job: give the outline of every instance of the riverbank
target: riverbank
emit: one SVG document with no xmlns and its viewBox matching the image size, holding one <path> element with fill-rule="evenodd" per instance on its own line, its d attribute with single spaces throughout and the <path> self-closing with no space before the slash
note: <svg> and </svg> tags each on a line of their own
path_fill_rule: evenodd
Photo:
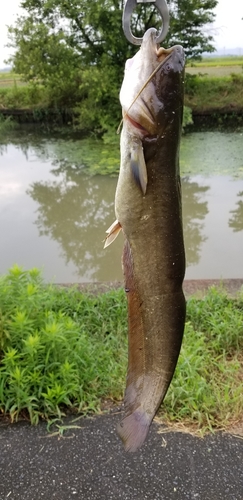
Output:
<svg viewBox="0 0 243 500">
<path fill-rule="evenodd" d="M 1 108 L 0 113 L 4 118 L 4 119 L 9 118 L 15 121 L 19 124 L 29 124 L 59 126 L 75 126 L 75 122 L 78 117 L 72 110 L 66 110 L 50 108 L 39 108 L 33 109 L 29 108 L 23 109 L 7 109 Z M 191 110 L 191 114 L 192 122 L 186 125 L 187 130 L 197 128 L 225 127 L 229 128 L 243 125 L 243 107 L 231 106 L 221 108 L 214 108 Z"/>
<path fill-rule="evenodd" d="M 243 83 L 243 73 L 232 73 L 222 77 L 212 76 L 207 73 L 207 67 L 202 68 L 198 74 L 190 74 L 195 71 L 194 67 L 189 69 L 186 75 L 185 90 L 185 106 L 191 110 L 193 123 L 196 127 L 209 126 L 231 126 L 242 125 L 243 121 L 243 95 L 242 91 Z M 54 106 L 49 100 L 47 91 L 42 85 L 34 84 L 23 85 L 20 80 L 16 80 L 13 86 L 9 85 L 9 79 L 6 87 L 2 84 L 0 87 L 0 114 L 5 118 L 10 117 L 20 123 L 31 123 L 56 125 L 60 126 L 65 125 L 73 126 L 87 134 L 89 130 L 80 118 L 80 110 L 82 110 L 82 102 L 77 103 L 76 109 L 71 109 L 65 105 L 64 101 L 56 102 Z M 192 124 L 189 115 L 185 122 L 185 126 Z M 104 109 L 100 109 L 100 113 L 104 113 Z"/>
<path fill-rule="evenodd" d="M 218 289 L 223 288 L 229 296 L 233 297 L 237 295 L 243 286 L 243 277 L 238 279 L 204 279 L 184 280 L 183 285 L 184 293 L 187 299 L 191 296 L 195 296 L 199 298 L 203 298 L 211 287 L 215 287 Z M 97 295 L 101 293 L 105 293 L 112 290 L 118 290 L 124 287 L 123 282 L 117 281 L 107 282 L 83 283 L 60 283 L 56 285 L 57 287 L 68 288 L 75 286 L 82 293 L 86 293 L 94 295 Z"/>
</svg>

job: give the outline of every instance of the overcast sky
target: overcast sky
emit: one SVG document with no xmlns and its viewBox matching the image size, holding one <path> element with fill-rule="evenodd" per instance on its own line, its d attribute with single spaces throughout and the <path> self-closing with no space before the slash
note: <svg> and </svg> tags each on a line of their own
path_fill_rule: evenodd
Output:
<svg viewBox="0 0 243 500">
<path fill-rule="evenodd" d="M 233 48 L 242 48 L 242 54 L 243 52 L 243 0 L 218 0 L 218 5 L 215 10 L 216 14 L 216 19 L 212 33 L 214 37 L 216 50 L 224 48 L 228 49 Z M 4 67 L 5 65 L 3 61 L 8 57 L 10 50 L 3 46 L 7 44 L 7 29 L 6 25 L 10 25 L 14 24 L 16 17 L 21 11 L 20 7 L 21 0 L 7 0 L 4 2 L 2 0 L 0 10 L 0 68 Z"/>
</svg>

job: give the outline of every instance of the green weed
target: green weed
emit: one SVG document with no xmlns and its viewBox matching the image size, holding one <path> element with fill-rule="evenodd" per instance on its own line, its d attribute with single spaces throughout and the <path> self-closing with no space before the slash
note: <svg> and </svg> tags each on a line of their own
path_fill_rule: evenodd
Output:
<svg viewBox="0 0 243 500">
<path fill-rule="evenodd" d="M 198 111 L 202 112 L 203 110 L 222 109 L 236 110 L 243 107 L 243 96 L 242 92 L 243 78 L 243 74 L 231 74 L 230 76 L 221 78 L 211 77 L 210 78 L 206 75 L 191 75 L 187 74 L 185 82 L 185 105 L 190 107 L 194 111 Z"/>
<path fill-rule="evenodd" d="M 40 417 L 61 416 L 64 408 L 77 409 L 82 412 L 98 410 L 101 396 L 121 397 L 123 381 L 125 376 L 126 341 L 125 330 L 125 305 L 122 291 L 118 295 L 112 292 L 101 298 L 81 294 L 76 289 L 64 290 L 51 285 L 44 285 L 38 270 L 25 271 L 15 265 L 6 276 L 0 278 L 0 410 L 9 413 L 12 421 L 17 420 L 23 409 L 27 412 L 32 423 L 37 423 Z"/>
<path fill-rule="evenodd" d="M 242 413 L 243 407 L 242 381 L 243 371 L 243 293 L 234 299 L 227 296 L 226 292 L 212 287 L 203 299 L 190 298 L 187 305 L 187 319 L 183 344 L 175 374 L 167 396 L 164 402 L 164 408 L 163 412 L 166 419 L 194 423 L 204 432 L 216 428 L 223 428 L 239 418 Z"/>
<path fill-rule="evenodd" d="M 33 85 L 19 86 L 15 81 L 12 86 L 8 88 L 4 88 L 0 87 L 0 104 L 2 108 L 11 109 L 24 109 L 37 106 L 45 105 L 46 103 L 45 89 L 40 85 Z"/>
<path fill-rule="evenodd" d="M 18 124 L 11 116 L 6 118 L 0 113 L 0 133 L 3 134 L 15 129 L 18 127 Z"/>
<path fill-rule="evenodd" d="M 187 126 L 193 124 L 192 111 L 189 107 L 185 106 L 184 105 L 183 115 L 183 119 L 182 128 L 183 132 Z"/>
<path fill-rule="evenodd" d="M 67 409 L 83 413 L 99 410 L 102 398 L 121 399 L 124 388 L 127 359 L 127 324 L 125 295 L 122 290 L 108 292 L 97 296 L 81 292 L 76 288 L 63 288 L 44 284 L 39 269 L 24 270 L 15 265 L 10 269 L 8 274 L 0 278 L 0 412 L 10 415 L 11 420 L 15 421 L 25 413 L 34 425 L 42 417 L 52 422 L 54 417 L 60 419 Z M 223 289 L 211 288 L 202 300 L 193 297 L 188 300 L 186 326 L 183 344 L 174 378 L 161 409 L 163 419 L 172 422 L 182 422 L 194 425 L 203 432 L 217 428 L 225 428 L 242 415 L 243 407 L 242 381 L 243 375 L 243 292 L 236 298 L 229 297 Z"/>
</svg>

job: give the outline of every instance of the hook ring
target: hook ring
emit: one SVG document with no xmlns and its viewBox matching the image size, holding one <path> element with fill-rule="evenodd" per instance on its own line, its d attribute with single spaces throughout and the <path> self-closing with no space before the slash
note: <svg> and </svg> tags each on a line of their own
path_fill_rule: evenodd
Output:
<svg viewBox="0 0 243 500">
<path fill-rule="evenodd" d="M 166 0 L 127 0 L 124 9 L 123 14 L 123 18 L 122 22 L 124 34 L 129 42 L 135 45 L 141 45 L 143 39 L 136 37 L 132 34 L 130 26 L 131 18 L 133 11 L 136 7 L 138 3 L 153 3 L 157 8 L 161 16 L 163 22 L 161 31 L 159 33 L 156 39 L 156 43 L 158 44 L 164 40 L 167 35 L 169 28 L 169 12 Z"/>
</svg>

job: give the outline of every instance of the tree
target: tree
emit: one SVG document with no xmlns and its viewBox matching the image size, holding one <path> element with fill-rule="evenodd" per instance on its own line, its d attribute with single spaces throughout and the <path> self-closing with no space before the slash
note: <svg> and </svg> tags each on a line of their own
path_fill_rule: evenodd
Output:
<svg viewBox="0 0 243 500">
<path fill-rule="evenodd" d="M 48 90 L 49 105 L 73 106 L 77 103 L 82 102 L 83 121 L 99 122 L 99 126 L 104 127 L 100 121 L 100 110 L 105 108 L 109 123 L 113 120 L 117 122 L 119 111 L 118 95 L 123 76 L 123 70 L 126 59 L 133 56 L 137 48 L 127 42 L 122 30 L 122 20 L 123 0 L 22 0 L 21 6 L 26 14 L 17 18 L 16 25 L 9 28 L 9 45 L 17 50 L 10 60 L 13 64 L 16 71 L 24 75 L 25 79 L 29 81 L 41 80 Z M 170 29 L 165 46 L 177 43 L 183 44 L 187 57 L 200 57 L 203 51 L 213 51 L 212 37 L 204 31 L 204 26 L 214 20 L 212 9 L 217 5 L 217 0 L 168 0 L 171 18 Z M 132 19 L 132 32 L 139 37 L 151 26 L 159 28 L 161 23 L 157 10 L 150 4 L 138 4 Z"/>
<path fill-rule="evenodd" d="M 184 48 L 187 58 L 201 58 L 202 52 L 212 52 L 215 50 L 212 44 L 213 40 L 213 36 L 208 33 L 205 29 L 206 26 L 211 24 L 215 18 L 213 10 L 217 6 L 218 0 L 173 0 L 170 2 L 171 8 L 171 36 L 170 40 L 171 44 L 180 43 Z"/>
</svg>

